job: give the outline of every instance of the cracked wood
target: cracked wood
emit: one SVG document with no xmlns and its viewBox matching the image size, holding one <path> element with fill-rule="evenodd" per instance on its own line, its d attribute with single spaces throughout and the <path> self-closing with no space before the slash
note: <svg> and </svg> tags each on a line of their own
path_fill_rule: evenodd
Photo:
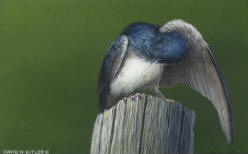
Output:
<svg viewBox="0 0 248 154">
<path fill-rule="evenodd" d="M 195 118 L 194 112 L 182 106 L 181 104 L 177 103 L 164 102 L 161 98 L 142 94 L 138 97 L 133 98 L 129 98 L 126 100 L 121 100 L 112 108 L 102 113 L 98 114 L 94 127 L 91 146 L 91 154 L 193 154 L 193 146 L 194 134 L 193 130 Z"/>
</svg>

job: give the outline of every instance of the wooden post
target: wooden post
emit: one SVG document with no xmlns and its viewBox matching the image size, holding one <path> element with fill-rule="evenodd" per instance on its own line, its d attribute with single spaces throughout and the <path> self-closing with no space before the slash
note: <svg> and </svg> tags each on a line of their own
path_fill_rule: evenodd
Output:
<svg viewBox="0 0 248 154">
<path fill-rule="evenodd" d="M 148 96 L 142 94 L 138 97 L 128 99 L 119 101 L 117 105 L 106 111 L 104 113 L 98 114 L 94 127 L 91 146 L 91 154 L 193 154 L 193 139 L 194 135 L 193 130 L 195 118 L 195 113 L 185 108 L 180 103 L 164 102 L 160 97 Z"/>
</svg>

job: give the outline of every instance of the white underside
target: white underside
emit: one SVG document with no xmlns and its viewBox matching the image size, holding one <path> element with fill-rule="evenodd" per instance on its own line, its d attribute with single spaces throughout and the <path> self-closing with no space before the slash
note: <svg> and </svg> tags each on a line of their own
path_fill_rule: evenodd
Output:
<svg viewBox="0 0 248 154">
<path fill-rule="evenodd" d="M 121 94 L 126 95 L 128 95 L 132 93 L 136 90 L 138 89 L 147 87 L 157 83 L 162 72 L 162 65 L 160 64 L 152 63 L 140 58 L 136 56 L 132 56 L 127 58 L 123 66 L 115 80 L 111 83 L 110 88 L 110 93 L 113 95 L 117 96 Z"/>
</svg>

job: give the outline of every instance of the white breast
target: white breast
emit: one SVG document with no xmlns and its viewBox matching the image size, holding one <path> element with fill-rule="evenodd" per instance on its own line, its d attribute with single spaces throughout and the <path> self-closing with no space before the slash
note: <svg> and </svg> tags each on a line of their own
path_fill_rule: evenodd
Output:
<svg viewBox="0 0 248 154">
<path fill-rule="evenodd" d="M 142 88 L 148 86 L 154 82 L 156 82 L 159 78 L 162 71 L 162 65 L 160 64 L 153 63 L 146 61 L 143 59 L 136 56 L 128 56 L 130 57 L 126 58 L 125 62 L 116 79 L 111 83 L 110 88 L 110 93 L 113 95 L 117 96 L 121 94 L 128 95 L 140 88 Z"/>
</svg>

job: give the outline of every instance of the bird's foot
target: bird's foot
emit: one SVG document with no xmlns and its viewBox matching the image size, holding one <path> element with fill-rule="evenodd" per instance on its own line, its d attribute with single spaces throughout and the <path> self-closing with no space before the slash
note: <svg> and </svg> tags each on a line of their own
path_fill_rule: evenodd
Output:
<svg viewBox="0 0 248 154">
<path fill-rule="evenodd" d="M 134 95 L 135 97 L 140 98 L 141 96 L 141 94 L 139 93 L 135 93 Z"/>
<path fill-rule="evenodd" d="M 129 97 L 123 97 L 122 100 L 126 102 L 128 98 Z"/>
<path fill-rule="evenodd" d="M 128 98 L 132 99 L 133 100 L 134 100 L 141 97 L 141 94 L 139 93 L 135 93 L 135 94 L 123 97 L 123 100 L 126 101 L 127 101 Z"/>
<path fill-rule="evenodd" d="M 165 98 L 161 98 L 166 102 L 172 103 L 176 103 L 176 101 L 172 99 Z"/>
<path fill-rule="evenodd" d="M 130 98 L 134 100 L 140 97 L 142 95 L 140 93 L 136 93 L 132 95 L 129 95 L 129 99 Z"/>
<path fill-rule="evenodd" d="M 156 89 L 155 91 L 158 97 L 162 98 L 162 100 L 166 101 L 164 102 L 176 103 L 176 101 L 175 100 L 166 98 L 159 90 L 160 89 Z"/>
</svg>

